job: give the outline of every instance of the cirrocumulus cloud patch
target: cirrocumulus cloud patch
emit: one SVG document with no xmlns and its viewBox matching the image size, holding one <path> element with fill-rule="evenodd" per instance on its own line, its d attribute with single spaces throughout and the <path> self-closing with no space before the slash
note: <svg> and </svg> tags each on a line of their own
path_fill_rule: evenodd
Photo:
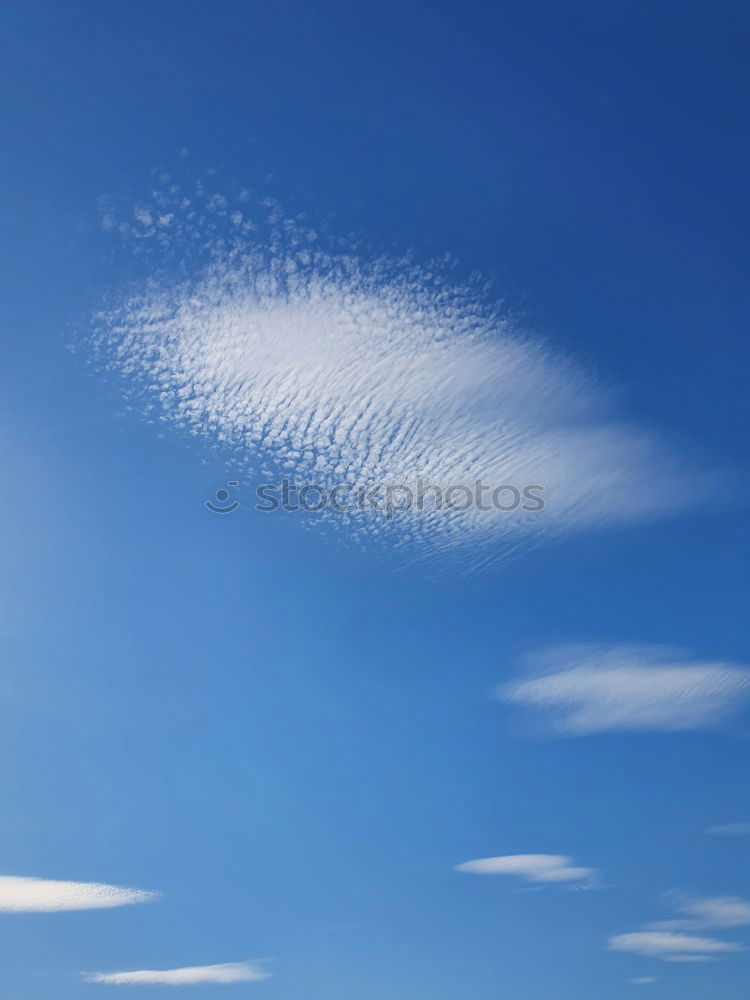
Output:
<svg viewBox="0 0 750 1000">
<path fill-rule="evenodd" d="M 578 366 L 520 327 L 492 301 L 482 282 L 456 283 L 446 263 L 416 263 L 414 257 L 383 260 L 311 227 L 304 217 L 287 218 L 276 201 L 209 190 L 207 179 L 186 186 L 163 174 L 149 201 L 116 210 L 106 204 L 102 222 L 136 251 L 143 280 L 97 314 L 93 337 L 100 361 L 140 395 L 143 407 L 152 415 L 231 451 L 244 471 L 293 476 L 297 483 L 368 488 L 422 484 L 439 486 L 538 488 L 544 508 L 499 510 L 490 504 L 410 506 L 391 518 L 372 508 L 346 515 L 324 513 L 362 541 L 380 537 L 434 554 L 475 546 L 490 559 L 566 532 L 656 516 L 706 494 L 705 480 L 689 472 L 656 434 L 618 418 L 596 382 Z"/>
</svg>

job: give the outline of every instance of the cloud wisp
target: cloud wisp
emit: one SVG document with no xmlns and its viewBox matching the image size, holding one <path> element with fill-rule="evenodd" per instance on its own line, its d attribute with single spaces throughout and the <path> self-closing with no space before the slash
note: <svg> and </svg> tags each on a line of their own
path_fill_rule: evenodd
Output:
<svg viewBox="0 0 750 1000">
<path fill-rule="evenodd" d="M 719 726 L 731 718 L 750 697 L 750 670 L 741 666 L 719 662 L 695 662 L 683 653 L 665 648 L 623 645 L 611 647 L 595 646 L 567 646 L 550 649 L 527 658 L 532 675 L 501 686 L 493 693 L 497 700 L 541 711 L 552 732 L 558 735 L 579 736 L 610 731 L 681 731 Z"/>
<path fill-rule="evenodd" d="M 12 913 L 31 912 L 53 912 L 110 908 L 153 901 L 160 895 L 155 892 L 114 886 L 105 884 L 50 880 L 32 877 L 0 876 L 0 912 Z"/>
<path fill-rule="evenodd" d="M 750 902 L 734 896 L 714 897 L 689 897 L 676 893 L 670 893 L 667 897 L 676 911 L 683 915 L 679 918 L 651 923 L 637 931 L 611 937 L 607 943 L 610 950 L 629 952 L 673 962 L 712 961 L 727 954 L 744 950 L 743 945 L 693 933 L 706 930 L 734 928 L 750 924 Z"/>
<path fill-rule="evenodd" d="M 544 510 L 412 507 L 391 518 L 371 509 L 346 516 L 324 513 L 356 538 L 419 545 L 431 553 L 468 545 L 502 551 L 566 532 L 651 517 L 705 497 L 707 480 L 687 472 L 655 435 L 620 419 L 591 375 L 515 325 L 511 316 L 489 302 L 485 284 L 451 282 L 446 262 L 419 266 L 409 259 L 373 259 L 338 240 L 326 251 L 327 236 L 300 218 L 287 218 L 276 202 L 207 190 L 205 182 L 187 187 L 164 176 L 150 203 L 129 207 L 120 220 L 106 207 L 103 224 L 134 246 L 149 271 L 142 288 L 96 316 L 93 339 L 101 362 L 138 394 L 148 414 L 231 451 L 241 468 L 323 487 L 434 484 L 446 492 L 451 485 L 541 486 Z"/>
<path fill-rule="evenodd" d="M 270 975 L 257 960 L 242 962 L 179 968 L 167 970 L 142 970 L 122 972 L 83 974 L 86 982 L 114 985 L 162 985 L 173 986 L 207 984 L 229 984 L 249 982 L 257 982 L 270 978 Z"/>
<path fill-rule="evenodd" d="M 730 928 L 750 925 L 750 902 L 736 896 L 698 897 L 688 897 L 678 894 L 670 894 L 675 909 L 684 916 L 675 920 L 649 925 L 655 928 L 676 929 Z"/>
<path fill-rule="evenodd" d="M 599 874 L 596 869 L 576 866 L 570 857 L 559 855 L 534 854 L 491 857 L 467 861 L 456 866 L 456 871 L 476 875 L 515 876 L 533 883 L 568 883 L 591 884 L 598 882 Z"/>
<path fill-rule="evenodd" d="M 711 827 L 706 832 L 712 835 L 736 837 L 750 836 L 750 823 L 746 822 L 735 822 Z"/>
<path fill-rule="evenodd" d="M 741 945 L 711 938 L 667 931 L 646 930 L 612 936 L 608 942 L 609 950 L 627 952 L 671 962 L 686 962 L 711 961 L 726 954 L 744 950 Z"/>
</svg>

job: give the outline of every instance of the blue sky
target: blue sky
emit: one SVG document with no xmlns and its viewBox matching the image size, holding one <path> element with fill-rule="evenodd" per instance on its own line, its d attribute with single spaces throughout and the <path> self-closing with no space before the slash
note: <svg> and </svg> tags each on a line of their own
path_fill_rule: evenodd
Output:
<svg viewBox="0 0 750 1000">
<path fill-rule="evenodd" d="M 739 3 L 415 5 L 133 3 L 125 5 L 10 3 L 3 34 L 3 351 L 0 436 L 8 492 L 2 531 L 0 738 L 0 914 L 4 989 L 17 1000 L 134 992 L 356 1000 L 593 1000 L 633 996 L 742 998 L 750 946 L 746 525 L 748 142 L 745 122 L 747 9 Z M 427 518 L 259 513 L 255 486 L 288 474 L 331 487 L 340 477 L 403 483 L 422 473 L 442 483 L 482 474 L 546 487 L 543 512 Z M 236 512 L 216 515 L 204 506 L 230 481 Z"/>
</svg>

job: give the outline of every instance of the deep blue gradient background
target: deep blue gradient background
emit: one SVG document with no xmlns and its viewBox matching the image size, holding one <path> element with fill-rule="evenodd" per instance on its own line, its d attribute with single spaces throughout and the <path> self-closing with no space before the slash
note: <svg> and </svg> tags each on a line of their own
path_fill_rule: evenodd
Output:
<svg viewBox="0 0 750 1000">
<path fill-rule="evenodd" d="M 0 856 L 2 873 L 109 882 L 163 890 L 159 903 L 109 912 L 1 916 L 0 968 L 13 1000 L 86 995 L 108 989 L 79 982 L 78 971 L 180 966 L 274 956 L 273 980 L 226 989 L 275 999 L 595 1000 L 630 996 L 629 976 L 662 975 L 652 994 L 672 1000 L 715 995 L 742 1000 L 748 959 L 740 954 L 718 964 L 670 966 L 604 951 L 605 937 L 669 915 L 658 896 L 676 886 L 713 896 L 748 893 L 747 841 L 704 837 L 710 825 L 746 818 L 747 727 L 699 734 L 603 736 L 553 742 L 529 739 L 511 713 L 486 697 L 530 646 L 563 640 L 678 644 L 705 657 L 747 662 L 747 516 L 742 475 L 727 499 L 660 522 L 575 537 L 476 578 L 438 576 L 336 547 L 282 515 L 213 517 L 201 505 L 228 477 L 220 456 L 196 452 L 178 433 L 146 426 L 66 347 L 116 277 L 97 227 L 97 196 L 145 189 L 151 167 L 174 163 L 185 146 L 197 171 L 212 164 L 273 194 L 367 238 L 378 251 L 456 254 L 459 273 L 489 273 L 527 323 L 620 391 L 622 412 L 660 429 L 700 466 L 741 469 L 747 440 L 748 202 L 748 7 L 739 3 L 535 3 L 398 5 L 199 3 L 122 4 L 11 2 L 3 17 L 3 363 L 0 375 L 0 445 L 6 481 L 0 609 Z M 450 869 L 466 858 L 526 852 L 568 853 L 603 870 L 612 888 L 599 893 L 514 892 L 505 881 L 466 879 Z M 183 994 L 206 998 L 218 988 L 194 987 Z"/>
</svg>

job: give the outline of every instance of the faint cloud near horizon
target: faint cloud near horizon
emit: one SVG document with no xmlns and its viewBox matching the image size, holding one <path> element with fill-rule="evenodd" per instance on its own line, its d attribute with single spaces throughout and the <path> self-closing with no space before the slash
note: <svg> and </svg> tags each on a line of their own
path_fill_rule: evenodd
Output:
<svg viewBox="0 0 750 1000">
<path fill-rule="evenodd" d="M 547 730 L 556 736 L 580 736 L 611 731 L 655 731 L 674 732 L 718 726 L 732 718 L 750 697 L 750 670 L 737 664 L 708 661 L 696 661 L 683 652 L 662 647 L 629 645 L 609 646 L 585 645 L 555 647 L 532 654 L 524 661 L 531 675 L 499 686 L 492 694 L 495 699 L 506 704 L 523 706 L 540 712 Z"/>
</svg>

